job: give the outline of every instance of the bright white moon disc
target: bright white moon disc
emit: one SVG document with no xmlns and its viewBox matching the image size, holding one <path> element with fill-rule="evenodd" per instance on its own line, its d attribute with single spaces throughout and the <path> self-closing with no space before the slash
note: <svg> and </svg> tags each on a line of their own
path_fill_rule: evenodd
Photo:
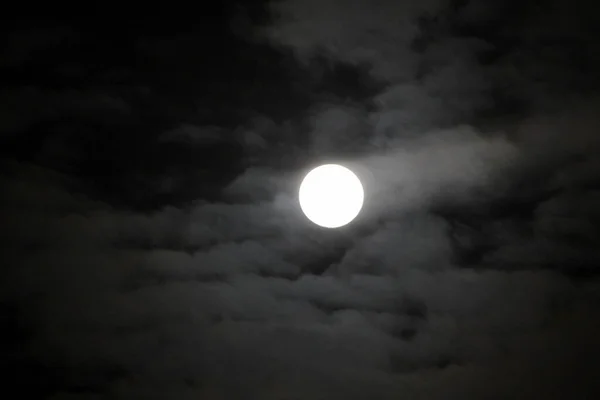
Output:
<svg viewBox="0 0 600 400">
<path fill-rule="evenodd" d="M 318 167 L 309 172 L 302 182 L 299 191 L 299 201 L 301 209 L 309 220 L 322 227 L 329 228 L 338 228 L 351 222 L 359 213 L 363 205 L 364 195 L 362 184 L 356 175 L 350 169 L 334 164 L 326 164 Z"/>
</svg>

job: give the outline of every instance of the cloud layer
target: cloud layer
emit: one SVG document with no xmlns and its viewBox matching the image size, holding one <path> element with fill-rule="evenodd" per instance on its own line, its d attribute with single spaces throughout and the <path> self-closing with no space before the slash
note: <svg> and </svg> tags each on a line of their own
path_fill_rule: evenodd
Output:
<svg viewBox="0 0 600 400">
<path fill-rule="evenodd" d="M 264 60 L 277 60 L 290 75 L 262 86 L 244 81 L 235 90 L 194 74 L 202 63 L 197 48 L 211 55 L 204 36 L 192 31 L 166 43 L 149 34 L 133 40 L 133 45 L 157 72 L 116 62 L 104 71 L 91 73 L 85 63 L 61 61 L 53 67 L 61 83 L 78 71 L 99 84 L 79 85 L 78 89 L 33 85 L 2 90 L 0 102 L 13 108 L 0 125 L 2 144 L 0 235 L 3 255 L 0 294 L 6 322 L 4 355 L 10 380 L 24 392 L 53 399 L 284 399 L 584 398 L 600 393 L 597 383 L 600 292 L 597 279 L 599 233 L 596 99 L 589 95 L 598 83 L 593 73 L 595 41 L 586 40 L 587 19 L 575 21 L 557 2 L 544 14 L 513 3 L 455 5 L 440 0 L 417 3 L 286 0 L 272 4 L 273 21 L 254 32 L 257 38 L 291 51 L 295 59 L 253 44 Z M 321 161 L 341 161 L 357 171 L 367 192 L 365 210 L 354 224 L 336 231 L 317 229 L 303 217 L 297 203 L 297 185 L 308 168 Z M 2 67 L 7 75 L 44 58 L 38 55 L 93 40 L 76 30 L 16 36 L 12 40 L 29 46 L 8 46 Z M 551 40 L 556 35 L 589 50 L 575 67 L 560 55 L 565 44 Z M 239 56 L 239 60 L 249 72 L 257 57 Z M 352 69 L 347 81 L 330 83 Z M 106 85 L 108 75 L 120 84 Z"/>
</svg>

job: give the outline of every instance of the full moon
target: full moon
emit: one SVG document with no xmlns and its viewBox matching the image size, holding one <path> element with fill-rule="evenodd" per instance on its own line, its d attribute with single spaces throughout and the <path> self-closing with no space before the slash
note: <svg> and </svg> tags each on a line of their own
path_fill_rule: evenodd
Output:
<svg viewBox="0 0 600 400">
<path fill-rule="evenodd" d="M 302 181 L 299 191 L 299 201 L 301 209 L 308 219 L 317 225 L 327 228 L 336 228 L 346 225 L 356 218 L 362 208 L 364 200 L 364 190 L 359 178 L 350 170 L 340 165 L 332 164 L 326 164 L 318 167 L 310 171 Z"/>
</svg>

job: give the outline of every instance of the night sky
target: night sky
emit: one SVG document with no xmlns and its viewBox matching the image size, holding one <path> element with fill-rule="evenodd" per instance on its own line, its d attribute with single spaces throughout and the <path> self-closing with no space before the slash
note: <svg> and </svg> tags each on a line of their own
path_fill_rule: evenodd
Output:
<svg viewBox="0 0 600 400">
<path fill-rule="evenodd" d="M 3 398 L 53 399 L 353 400 L 600 399 L 600 50 L 598 5 L 584 0 L 517 1 L 433 0 L 252 0 L 176 9 L 169 6 L 138 8 L 133 14 L 100 9 L 43 16 L 3 15 L 0 25 L 0 360 Z M 365 204 L 357 220 L 339 229 L 321 229 L 306 219 L 298 204 L 298 185 L 310 168 L 334 161 L 355 170 L 365 187 Z"/>
</svg>

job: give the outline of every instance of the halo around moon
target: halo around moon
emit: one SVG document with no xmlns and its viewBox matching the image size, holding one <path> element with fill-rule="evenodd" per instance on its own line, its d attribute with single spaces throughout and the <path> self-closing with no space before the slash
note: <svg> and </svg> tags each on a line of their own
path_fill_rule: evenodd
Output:
<svg viewBox="0 0 600 400">
<path fill-rule="evenodd" d="M 299 201 L 301 209 L 307 218 L 317 225 L 327 228 L 338 228 L 348 224 L 357 217 L 362 208 L 364 200 L 364 189 L 358 177 L 348 168 L 335 164 L 326 164 L 311 170 L 305 177 L 300 186 L 299 193 Z"/>
</svg>

